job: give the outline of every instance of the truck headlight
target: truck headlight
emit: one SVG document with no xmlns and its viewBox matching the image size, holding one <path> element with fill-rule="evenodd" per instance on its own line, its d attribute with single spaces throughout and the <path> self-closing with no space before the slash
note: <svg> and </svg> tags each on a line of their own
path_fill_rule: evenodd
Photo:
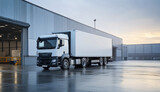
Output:
<svg viewBox="0 0 160 92">
<path fill-rule="evenodd" d="M 56 61 L 56 59 L 53 59 L 52 62 L 55 63 Z"/>
</svg>

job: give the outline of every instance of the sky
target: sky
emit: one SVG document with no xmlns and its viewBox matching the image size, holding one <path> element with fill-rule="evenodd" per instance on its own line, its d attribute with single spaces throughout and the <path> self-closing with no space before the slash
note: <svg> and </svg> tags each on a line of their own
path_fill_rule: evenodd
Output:
<svg viewBox="0 0 160 92">
<path fill-rule="evenodd" d="M 40 6 L 62 15 L 70 18 L 92 27 L 94 26 L 94 24 L 93 20 L 96 19 L 96 28 L 103 31 L 114 35 L 119 37 L 123 39 L 123 43 L 126 44 L 141 44 L 156 43 L 160 43 L 160 0 L 25 0 Z"/>
</svg>

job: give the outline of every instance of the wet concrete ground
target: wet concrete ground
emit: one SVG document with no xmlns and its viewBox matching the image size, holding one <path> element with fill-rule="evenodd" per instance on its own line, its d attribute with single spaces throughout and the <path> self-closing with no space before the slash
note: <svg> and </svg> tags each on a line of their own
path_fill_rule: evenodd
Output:
<svg viewBox="0 0 160 92">
<path fill-rule="evenodd" d="M 108 64 L 108 65 L 104 67 L 100 67 L 95 65 L 86 69 L 78 68 L 75 69 L 73 68 L 68 71 L 63 71 L 59 69 L 61 68 L 50 68 L 50 70 L 43 70 L 42 68 L 35 66 L 27 66 L 25 67 L 9 65 L 0 65 L 0 92 L 53 92 L 160 92 L 160 61 L 121 61 L 117 62 L 112 62 Z"/>
</svg>

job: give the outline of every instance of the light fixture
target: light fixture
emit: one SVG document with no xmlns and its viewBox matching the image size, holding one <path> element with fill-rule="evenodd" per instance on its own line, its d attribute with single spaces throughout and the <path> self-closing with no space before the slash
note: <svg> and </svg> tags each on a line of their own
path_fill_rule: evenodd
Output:
<svg viewBox="0 0 160 92">
<path fill-rule="evenodd" d="M 1 28 L 7 27 L 2 25 L 0 27 Z"/>
<path fill-rule="evenodd" d="M 96 19 L 92 20 L 94 21 L 94 28 L 96 28 Z"/>
<path fill-rule="evenodd" d="M 3 35 L 0 35 L 0 39 L 2 36 Z"/>
<path fill-rule="evenodd" d="M 13 26 L 12 29 L 15 29 Z"/>
<path fill-rule="evenodd" d="M 15 40 L 17 40 L 17 37 L 15 37 Z"/>
</svg>

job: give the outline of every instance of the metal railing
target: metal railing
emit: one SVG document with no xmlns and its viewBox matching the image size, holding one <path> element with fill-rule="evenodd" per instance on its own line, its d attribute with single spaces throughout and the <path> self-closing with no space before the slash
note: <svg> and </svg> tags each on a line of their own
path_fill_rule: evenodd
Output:
<svg viewBox="0 0 160 92">
<path fill-rule="evenodd" d="M 20 65 L 21 63 L 21 57 L 0 57 L 0 62 L 5 63 L 15 62 L 15 65 Z"/>
</svg>

